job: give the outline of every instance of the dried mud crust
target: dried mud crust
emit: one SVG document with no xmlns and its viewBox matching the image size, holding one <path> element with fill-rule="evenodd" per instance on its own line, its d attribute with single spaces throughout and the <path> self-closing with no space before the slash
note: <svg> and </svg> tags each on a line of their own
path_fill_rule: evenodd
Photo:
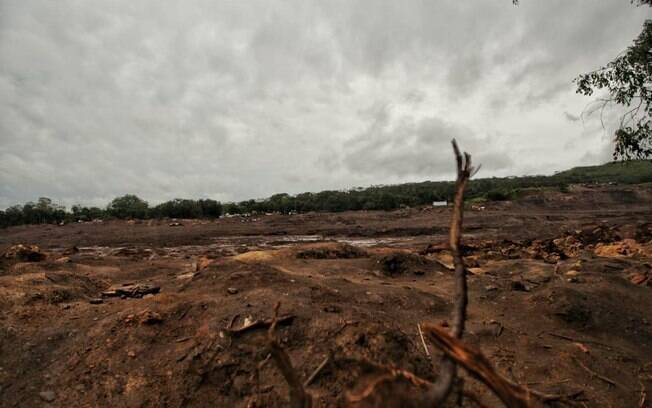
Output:
<svg viewBox="0 0 652 408">
<path fill-rule="evenodd" d="M 304 381 L 330 355 L 329 360 L 308 387 L 318 406 L 343 406 L 347 393 L 359 390 L 386 365 L 410 371 L 428 380 L 436 379 L 438 352 L 430 345 L 428 350 L 435 364 L 431 364 L 418 335 L 418 322 L 443 323 L 449 318 L 452 282 L 445 234 L 386 237 L 383 230 L 406 228 L 446 229 L 449 214 L 445 211 L 415 209 L 392 213 L 307 214 L 301 218 L 274 216 L 258 225 L 183 221 L 181 226 L 115 223 L 107 225 L 33 226 L 1 231 L 0 254 L 16 243 L 35 245 L 47 256 L 38 262 L 0 258 L 0 406 L 171 406 L 279 406 L 287 405 L 287 386 L 271 360 L 260 365 L 267 357 L 265 324 L 233 333 L 258 321 L 269 321 L 275 302 L 282 301 L 281 315 L 293 315 L 276 329 L 277 336 Z M 522 202 L 478 212 L 470 211 L 466 221 L 473 227 L 464 242 L 469 268 L 470 307 L 466 342 L 482 349 L 502 374 L 520 383 L 551 394 L 583 391 L 576 399 L 587 406 L 638 406 L 643 391 L 652 396 L 652 295 L 652 245 L 646 231 L 652 219 L 652 210 L 635 205 L 590 211 L 571 195 L 562 209 L 548 196 L 545 208 Z M 474 380 L 465 377 L 465 387 L 480 396 L 489 407 L 502 405 Z M 314 236 L 316 231 L 351 229 L 369 231 L 369 235 Z M 616 196 L 598 192 L 589 197 L 593 206 Z M 390 395 L 376 405 L 391 406 Z M 238 234 L 221 235 L 233 226 Z M 402 392 L 415 391 L 407 381 Z M 289 233 L 279 241 L 279 229 Z M 462 406 L 475 406 L 466 399 Z"/>
</svg>

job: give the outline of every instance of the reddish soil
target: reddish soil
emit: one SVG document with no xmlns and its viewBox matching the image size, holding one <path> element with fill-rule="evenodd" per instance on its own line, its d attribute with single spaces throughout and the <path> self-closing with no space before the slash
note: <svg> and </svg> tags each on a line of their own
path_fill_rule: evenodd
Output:
<svg viewBox="0 0 652 408">
<path fill-rule="evenodd" d="M 296 316 L 278 327 L 277 335 L 304 381 L 330 352 L 333 356 L 308 387 L 318 406 L 344 406 L 346 393 L 377 370 L 369 361 L 404 369 L 430 380 L 436 379 L 439 352 L 430 345 L 431 364 L 417 333 L 417 322 L 441 323 L 449 318 L 452 287 L 451 260 L 446 245 L 450 209 L 424 208 L 387 212 L 281 215 L 201 221 L 181 220 L 181 226 L 170 226 L 170 221 L 85 223 L 60 226 L 26 226 L 0 230 L 0 254 L 15 244 L 37 245 L 47 258 L 25 263 L 14 251 L 0 261 L 0 406 L 169 407 L 190 406 L 286 406 L 288 387 L 272 361 L 263 364 L 256 381 L 256 366 L 266 359 L 266 329 L 255 329 L 232 335 L 228 330 L 258 319 L 270 319 L 275 302 L 281 301 L 281 313 Z M 470 289 L 469 319 L 464 341 L 481 349 L 505 377 L 536 390 L 551 393 L 581 393 L 572 401 L 580 406 L 638 406 L 652 399 L 652 194 L 652 186 L 575 187 L 571 193 L 534 193 L 516 202 L 488 203 L 483 210 L 467 208 L 464 238 Z M 491 407 L 502 404 L 478 382 L 467 377 L 464 384 Z M 470 400 L 462 400 L 462 406 L 475 406 Z"/>
</svg>

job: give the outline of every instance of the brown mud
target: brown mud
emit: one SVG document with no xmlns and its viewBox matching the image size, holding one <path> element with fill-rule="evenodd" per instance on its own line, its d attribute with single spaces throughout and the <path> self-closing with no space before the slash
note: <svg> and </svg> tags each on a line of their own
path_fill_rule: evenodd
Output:
<svg viewBox="0 0 652 408">
<path fill-rule="evenodd" d="M 265 328 L 236 331 L 249 323 L 270 318 L 276 301 L 281 301 L 281 315 L 291 315 L 275 332 L 304 381 L 330 355 L 328 362 L 308 386 L 317 406 L 342 406 L 345 394 L 382 364 L 410 371 L 432 381 L 437 375 L 438 351 L 430 345 L 431 364 L 418 335 L 418 322 L 443 323 L 449 318 L 453 283 L 447 237 L 450 210 L 445 208 L 417 208 L 388 212 L 364 212 L 236 217 L 212 221 L 182 220 L 173 228 L 169 220 L 28 226 L 0 230 L 0 282 L 0 406 L 82 406 L 169 407 L 192 406 L 285 406 L 288 387 L 271 360 L 257 367 L 267 357 Z M 465 215 L 464 251 L 469 269 L 469 318 L 464 342 L 479 347 L 505 377 L 534 389 L 549 393 L 580 393 L 574 397 L 578 406 L 635 406 L 652 398 L 652 186 L 574 187 L 570 193 L 537 192 L 515 202 L 486 203 L 483 210 L 469 206 Z M 502 406 L 486 389 L 468 377 L 464 384 L 490 406 Z M 464 406 L 476 406 L 469 400 L 461 401 Z"/>
</svg>

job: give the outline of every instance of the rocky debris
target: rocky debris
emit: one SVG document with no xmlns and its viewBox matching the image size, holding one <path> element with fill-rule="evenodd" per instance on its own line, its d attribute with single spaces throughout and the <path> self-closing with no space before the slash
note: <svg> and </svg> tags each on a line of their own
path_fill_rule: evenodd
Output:
<svg viewBox="0 0 652 408">
<path fill-rule="evenodd" d="M 56 395 L 53 391 L 49 390 L 45 390 L 47 391 L 43 391 L 38 394 L 41 399 L 46 402 L 52 402 L 56 399 Z"/>
<path fill-rule="evenodd" d="M 198 261 L 192 263 L 191 266 L 191 270 L 194 272 L 198 272 L 208 267 L 212 262 L 212 260 L 207 257 L 203 256 L 196 260 Z"/>
<path fill-rule="evenodd" d="M 368 256 L 367 252 L 362 249 L 352 245 L 344 243 L 339 243 L 334 245 L 330 244 L 316 246 L 300 250 L 296 253 L 296 257 L 300 259 L 350 259 L 367 257 Z"/>
<path fill-rule="evenodd" d="M 579 242 L 582 246 L 593 245 L 600 243 L 612 242 L 620 240 L 621 236 L 617 228 L 602 224 L 596 225 L 590 225 L 578 230 L 568 231 L 560 238 L 565 239 L 569 237 L 573 237 L 574 241 Z"/>
<path fill-rule="evenodd" d="M 73 246 L 64 250 L 62 254 L 65 256 L 68 256 L 76 254 L 80 252 L 79 248 L 77 246 Z"/>
<path fill-rule="evenodd" d="M 638 244 L 635 240 L 631 239 L 626 239 L 621 241 L 612 243 L 607 243 L 605 244 L 601 243 L 596 246 L 594 251 L 597 256 L 606 257 L 615 257 L 624 256 L 626 257 L 644 253 L 644 252 L 640 244 Z"/>
<path fill-rule="evenodd" d="M 153 250 L 147 248 L 131 247 L 124 247 L 120 248 L 117 248 L 111 251 L 109 256 L 136 256 L 146 258 L 153 257 L 151 256 L 155 255 Z"/>
<path fill-rule="evenodd" d="M 91 304 L 102 304 L 104 302 L 102 298 L 93 298 L 89 300 L 90 305 Z"/>
<path fill-rule="evenodd" d="M 179 227 L 183 226 L 183 224 L 179 222 L 172 222 L 168 224 L 168 226 L 173 227 Z"/>
<path fill-rule="evenodd" d="M 35 245 L 30 245 L 18 244 L 10 247 L 2 256 L 6 259 L 10 259 L 25 262 L 38 262 L 43 261 L 47 256 L 41 251 L 39 247 Z"/>
<path fill-rule="evenodd" d="M 54 262 L 58 264 L 72 263 L 72 262 L 71 258 L 67 256 L 63 256 L 55 260 Z"/>
<path fill-rule="evenodd" d="M 383 273 L 388 276 L 395 276 L 410 273 L 417 275 L 424 275 L 430 268 L 430 262 L 424 257 L 420 255 L 411 253 L 396 252 L 382 257 L 378 262 Z"/>
<path fill-rule="evenodd" d="M 163 322 L 163 318 L 162 317 L 159 313 L 151 311 L 152 310 L 145 310 L 138 315 L 140 324 L 149 325 L 157 324 Z"/>
<path fill-rule="evenodd" d="M 555 264 L 562 260 L 569 258 L 564 251 L 555 244 L 554 240 L 535 240 L 527 249 L 527 251 L 533 259 L 540 259 L 547 263 Z"/>
<path fill-rule="evenodd" d="M 233 287 L 229 287 L 228 289 L 227 287 L 227 293 L 233 295 L 237 294 L 239 292 L 238 289 Z"/>
<path fill-rule="evenodd" d="M 120 286 L 113 286 L 101 293 L 103 297 L 118 297 L 141 298 L 145 295 L 150 294 L 154 294 L 159 293 L 161 287 L 143 283 L 137 283 L 133 284 L 124 284 Z"/>
<path fill-rule="evenodd" d="M 419 254 L 424 255 L 426 255 L 438 253 L 444 251 L 448 251 L 450 250 L 450 246 L 448 242 L 441 242 L 437 243 L 429 243 L 426 247 L 426 248 L 420 251 Z"/>
</svg>

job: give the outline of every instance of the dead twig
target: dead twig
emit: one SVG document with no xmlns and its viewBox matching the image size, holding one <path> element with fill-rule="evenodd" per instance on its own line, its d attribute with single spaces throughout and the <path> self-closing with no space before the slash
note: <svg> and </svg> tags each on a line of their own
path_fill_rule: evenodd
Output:
<svg viewBox="0 0 652 408">
<path fill-rule="evenodd" d="M 289 406 L 293 408 L 308 408 L 312 407 L 312 398 L 310 394 L 306 392 L 299 378 L 298 374 L 292 365 L 290 358 L 283 348 L 279 344 L 275 336 L 275 330 L 276 326 L 280 321 L 278 317 L 278 313 L 280 306 L 280 302 L 274 307 L 274 316 L 270 324 L 268 335 L 268 339 L 269 347 L 272 358 L 281 372 L 289 387 L 289 396 L 290 402 Z"/>
<path fill-rule="evenodd" d="M 304 387 L 308 387 L 315 379 L 328 363 L 330 362 L 331 356 L 330 351 L 328 354 L 320 364 L 313 372 L 304 383 Z"/>
<path fill-rule="evenodd" d="M 639 375 L 639 381 L 640 389 L 639 394 L 640 392 L 639 404 L 639 408 L 645 408 L 647 396 L 645 386 L 641 380 Z"/>
<path fill-rule="evenodd" d="M 611 379 L 607 377 L 596 372 L 587 366 L 578 359 L 577 358 L 573 358 L 573 359 L 576 363 L 593 377 L 595 377 L 613 386 L 622 388 L 622 386 Z"/>
<path fill-rule="evenodd" d="M 584 339 L 579 339 L 564 335 L 549 332 L 545 334 L 553 337 L 565 340 L 575 343 L 582 343 L 598 345 L 603 347 L 608 350 L 612 350 L 613 348 L 612 347 L 600 342 L 592 340 Z"/>
<path fill-rule="evenodd" d="M 420 324 L 417 324 L 418 331 L 424 350 L 426 355 L 429 357 L 430 355 L 427 345 L 423 336 L 422 330 L 421 329 Z"/>
<path fill-rule="evenodd" d="M 361 391 L 355 394 L 350 392 L 347 393 L 347 400 L 351 403 L 359 402 L 365 399 L 375 392 L 376 388 L 382 383 L 394 381 L 401 378 L 408 380 L 411 383 L 416 386 L 432 386 L 432 383 L 419 377 L 408 371 L 389 368 L 385 367 L 389 371 L 385 374 L 380 375 L 376 377 Z"/>
</svg>

